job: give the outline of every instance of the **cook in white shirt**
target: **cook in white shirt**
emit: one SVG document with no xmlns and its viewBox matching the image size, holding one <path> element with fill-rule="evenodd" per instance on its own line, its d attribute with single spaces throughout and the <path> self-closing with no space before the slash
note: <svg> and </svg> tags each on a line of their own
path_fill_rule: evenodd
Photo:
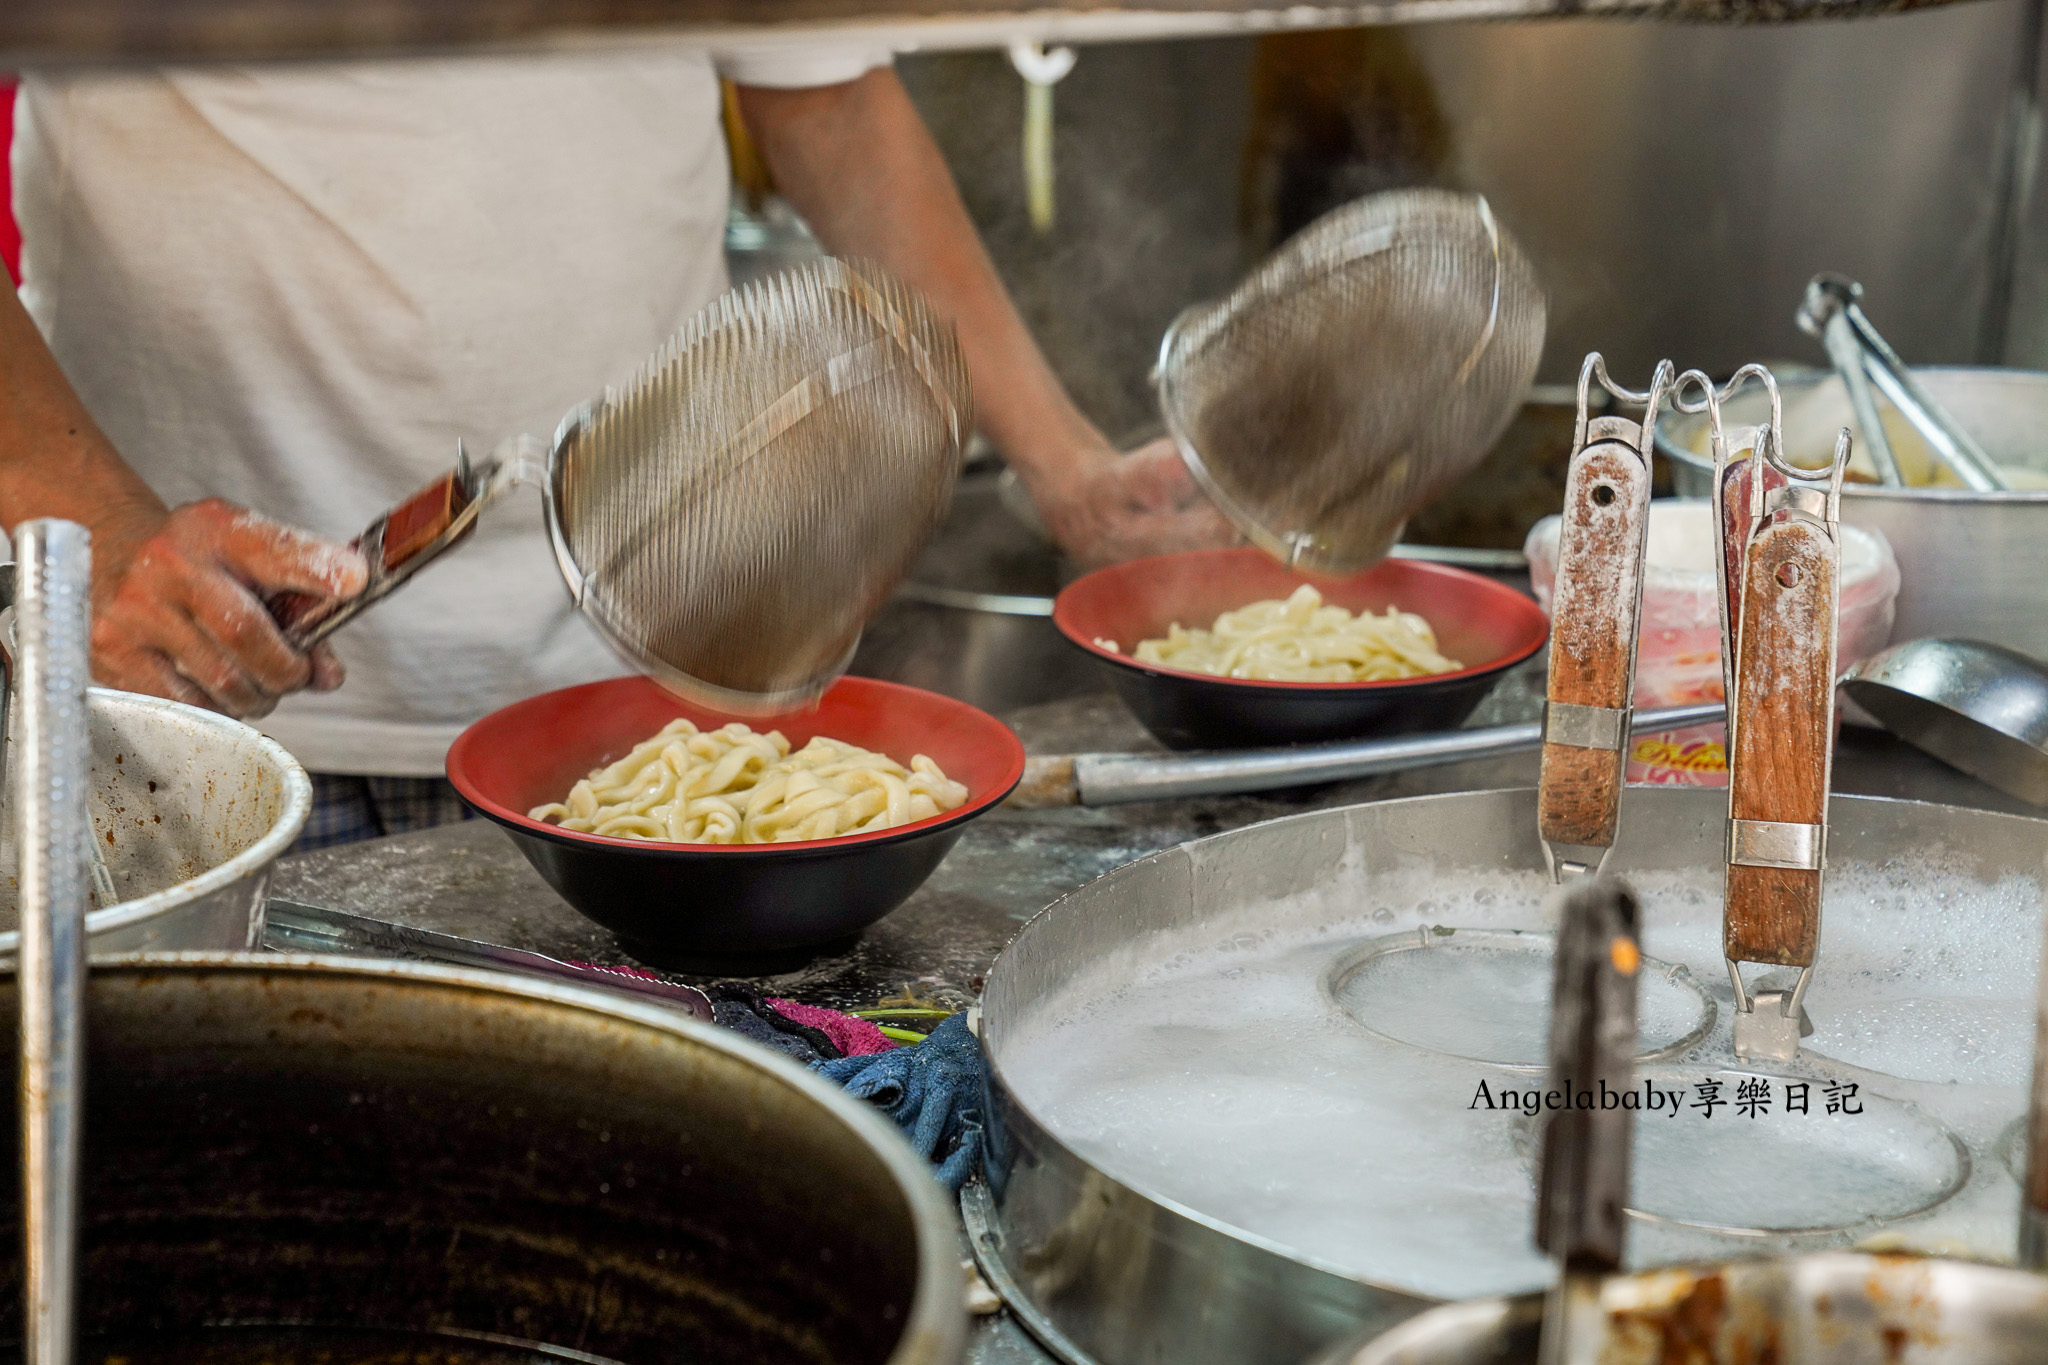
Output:
<svg viewBox="0 0 2048 1365">
<path fill-rule="evenodd" d="M 1164 443 L 1121 457 L 1072 405 L 1016 314 L 968 221 L 945 166 L 883 53 L 834 48 L 475 58 L 124 73 L 28 73 L 22 84 L 12 170 L 24 244 L 20 299 L 0 298 L 0 522 L 56 515 L 85 523 L 94 534 L 94 674 L 102 682 L 257 718 L 318 773 L 430 776 L 465 723 L 521 696 L 621 671 L 567 602 L 533 502 L 500 506 L 462 550 L 307 656 L 286 645 L 261 603 L 281 590 L 345 595 L 361 586 L 362 562 L 338 542 L 450 464 L 458 437 L 483 450 L 512 432 L 548 432 L 573 404 L 628 377 L 679 324 L 725 288 L 722 249 L 729 185 L 717 76 L 734 80 L 745 121 L 778 183 L 831 252 L 873 258 L 927 294 L 958 323 L 983 431 L 1019 471 L 1059 540 L 1083 560 L 1102 561 L 1229 539 Z"/>
</svg>

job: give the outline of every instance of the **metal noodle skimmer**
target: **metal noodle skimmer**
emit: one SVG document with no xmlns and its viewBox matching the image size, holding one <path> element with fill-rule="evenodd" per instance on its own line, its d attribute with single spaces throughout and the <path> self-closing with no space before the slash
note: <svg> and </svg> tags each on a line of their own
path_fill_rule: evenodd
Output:
<svg viewBox="0 0 2048 1365">
<path fill-rule="evenodd" d="M 1678 379 L 1679 410 L 1707 414 L 1716 472 L 1714 498 L 1721 562 L 1716 578 L 1721 609 L 1729 784 L 1722 946 L 1734 997 L 1733 1049 L 1743 1059 L 1791 1060 L 1813 1027 L 1803 1007 L 1817 954 L 1826 856 L 1827 810 L 1833 743 L 1840 580 L 1840 494 L 1852 442 L 1846 427 L 1839 432 L 1831 465 L 1818 473 L 1791 465 L 1783 454 L 1781 407 L 1775 380 L 1762 365 L 1745 365 L 1721 387 L 1696 369 Z M 1734 437 L 1723 428 L 1721 406 L 1752 378 L 1764 384 L 1772 397 L 1769 420 Z M 1791 988 L 1751 989 L 1740 972 L 1742 962 L 1798 969 Z M 1696 401 L 1684 397 L 1696 385 L 1703 393 Z"/>
<path fill-rule="evenodd" d="M 1405 189 L 1365 197 L 1321 217 L 1292 238 L 1223 299 L 1183 311 L 1164 335 L 1155 377 L 1163 418 L 1192 474 L 1250 540 L 1285 563 L 1328 573 L 1352 572 L 1385 556 L 1410 514 L 1478 464 L 1527 394 L 1543 344 L 1546 306 L 1532 265 L 1480 196 L 1435 189 Z"/>
<path fill-rule="evenodd" d="M 920 295 L 870 263 L 821 258 L 733 290 L 699 313 L 627 385 L 569 413 L 546 448 L 529 436 L 513 437 L 473 468 L 467 461 L 377 521 L 357 541 L 370 560 L 370 587 L 346 604 L 294 598 L 271 604 L 295 644 L 309 646 L 468 535 L 482 506 L 517 482 L 540 485 L 551 544 L 576 605 L 620 656 L 667 688 L 728 710 L 765 714 L 813 701 L 846 668 L 864 624 L 885 603 L 947 511 L 972 419 L 967 367 L 952 328 Z"/>
</svg>

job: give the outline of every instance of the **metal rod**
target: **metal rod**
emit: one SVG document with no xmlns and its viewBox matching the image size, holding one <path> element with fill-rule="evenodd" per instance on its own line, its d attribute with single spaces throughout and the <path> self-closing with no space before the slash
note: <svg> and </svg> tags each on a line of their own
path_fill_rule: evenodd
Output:
<svg viewBox="0 0 2048 1365">
<path fill-rule="evenodd" d="M 1089 806 L 1259 791 L 1364 777 L 1469 760 L 1504 756 L 1539 749 L 1543 741 L 1540 722 L 1380 740 L 1209 753 L 1163 754 L 1085 754 L 1075 756 L 1074 771 L 1080 803 Z M 1653 733 L 1720 721 L 1725 713 L 1722 703 L 1635 712 L 1631 734 Z"/>
<path fill-rule="evenodd" d="M 711 1023 L 714 1011 L 708 997 L 696 988 L 591 964 L 565 962 L 536 953 L 369 918 L 326 907 L 273 899 L 266 904 L 264 945 L 274 951 L 354 954 L 405 960 L 421 960 L 563 980 L 647 999 Z"/>
<path fill-rule="evenodd" d="M 26 1365 L 70 1365 L 73 1347 L 83 1046 L 84 922 L 88 899 L 87 818 L 90 540 L 83 526 L 40 519 L 17 528 L 18 721 L 8 800 L 15 824 L 21 913 L 18 973 L 21 1006 Z"/>
</svg>

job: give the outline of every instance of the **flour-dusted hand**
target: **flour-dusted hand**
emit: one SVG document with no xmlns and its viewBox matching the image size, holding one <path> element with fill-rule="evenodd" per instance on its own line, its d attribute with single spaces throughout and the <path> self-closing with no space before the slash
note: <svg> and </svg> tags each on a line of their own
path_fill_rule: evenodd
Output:
<svg viewBox="0 0 2048 1365">
<path fill-rule="evenodd" d="M 1171 440 L 1162 438 L 1121 456 L 1111 451 L 1085 455 L 1060 468 L 1046 486 L 1031 489 L 1042 518 L 1061 547 L 1077 561 L 1092 566 L 1152 555 L 1232 545 L 1241 537 L 1195 482 Z"/>
<path fill-rule="evenodd" d="M 368 569 L 357 551 L 211 498 L 165 511 L 144 505 L 100 518 L 94 528 L 94 610 L 92 661 L 95 678 L 106 685 L 185 701 L 246 719 L 265 715 L 288 693 L 305 688 L 330 691 L 342 682 L 342 666 L 325 644 L 303 653 L 285 641 L 264 603 L 287 590 L 325 598 L 353 596 L 364 588 Z"/>
</svg>

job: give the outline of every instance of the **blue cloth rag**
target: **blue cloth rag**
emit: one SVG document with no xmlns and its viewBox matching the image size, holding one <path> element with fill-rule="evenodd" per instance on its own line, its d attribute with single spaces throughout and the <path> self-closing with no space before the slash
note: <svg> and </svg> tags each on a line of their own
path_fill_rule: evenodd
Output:
<svg viewBox="0 0 2048 1365">
<path fill-rule="evenodd" d="M 938 1164 L 937 1179 L 954 1192 L 982 1165 L 984 1137 L 983 1102 L 986 1064 L 979 1042 L 967 1028 L 964 1014 L 955 1014 L 941 1023 L 922 1042 L 888 1052 L 816 1062 L 811 1069 L 844 1087 L 847 1093 L 882 1108 L 905 1132 L 915 1151 Z"/>
</svg>

